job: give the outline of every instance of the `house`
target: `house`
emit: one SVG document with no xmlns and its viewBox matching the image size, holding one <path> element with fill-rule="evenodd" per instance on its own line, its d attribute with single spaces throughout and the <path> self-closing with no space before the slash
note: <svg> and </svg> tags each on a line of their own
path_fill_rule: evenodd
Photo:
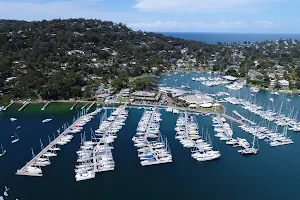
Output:
<svg viewBox="0 0 300 200">
<path fill-rule="evenodd" d="M 289 86 L 289 81 L 285 80 L 279 80 L 280 87 L 281 86 Z"/>
<path fill-rule="evenodd" d="M 263 74 L 255 70 L 251 69 L 249 69 L 248 73 L 248 77 L 252 79 L 256 78 L 257 77 L 263 77 Z"/>
<path fill-rule="evenodd" d="M 270 80 L 270 86 L 275 86 L 276 82 L 276 80 L 272 80 L 274 79 Z"/>
</svg>

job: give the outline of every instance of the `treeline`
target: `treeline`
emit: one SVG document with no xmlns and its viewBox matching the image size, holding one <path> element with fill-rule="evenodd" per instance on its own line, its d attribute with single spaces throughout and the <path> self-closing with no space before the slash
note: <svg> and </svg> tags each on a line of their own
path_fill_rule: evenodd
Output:
<svg viewBox="0 0 300 200">
<path fill-rule="evenodd" d="M 218 47 L 214 45 L 209 45 L 201 42 L 191 41 L 169 37 L 154 33 L 147 33 L 140 31 L 136 32 L 131 30 L 123 24 L 116 24 L 112 22 L 97 20 L 75 19 L 62 20 L 59 19 L 50 21 L 45 20 L 32 22 L 9 20 L 0 20 L 0 90 L 9 91 L 12 98 L 28 98 L 65 99 L 73 97 L 80 97 L 85 94 L 81 90 L 82 86 L 87 86 L 89 81 L 84 81 L 90 76 L 100 76 L 105 84 L 111 79 L 118 77 L 138 76 L 150 72 L 153 67 L 157 68 L 157 75 L 164 70 L 170 68 L 173 63 L 168 61 L 172 58 L 181 59 L 181 48 L 189 47 L 189 53 L 198 59 L 204 59 L 212 54 Z M 17 77 L 12 81 L 5 81 L 10 77 Z"/>
</svg>

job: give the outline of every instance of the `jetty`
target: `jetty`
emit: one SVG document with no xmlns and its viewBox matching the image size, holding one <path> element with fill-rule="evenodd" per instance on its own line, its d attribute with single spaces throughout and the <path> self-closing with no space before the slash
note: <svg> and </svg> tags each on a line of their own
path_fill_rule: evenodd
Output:
<svg viewBox="0 0 300 200">
<path fill-rule="evenodd" d="M 96 102 L 93 102 L 87 109 L 88 112 Z"/>
<path fill-rule="evenodd" d="M 221 114 L 221 116 L 223 116 L 225 118 L 237 123 L 241 125 L 244 125 L 244 122 L 241 120 L 235 118 L 227 115 L 228 114 Z"/>
<path fill-rule="evenodd" d="M 75 106 L 79 103 L 77 100 L 74 105 L 69 109 L 72 110 L 76 107 Z"/>
<path fill-rule="evenodd" d="M 26 106 L 30 104 L 30 102 L 29 101 L 25 101 L 22 107 L 18 109 L 18 111 L 22 111 Z"/>
<path fill-rule="evenodd" d="M 14 101 L 11 102 L 11 103 L 4 108 L 3 107 L 3 111 L 6 111 L 10 106 L 14 104 Z"/>
<path fill-rule="evenodd" d="M 27 168 L 31 166 L 47 152 L 63 138 L 66 134 L 70 133 L 71 129 L 72 129 L 83 119 L 92 115 L 92 113 L 90 113 L 89 114 L 83 115 L 77 119 L 74 123 L 67 128 L 57 137 L 51 142 L 43 149 L 42 149 L 40 153 L 39 153 L 34 157 L 24 166 L 19 170 L 17 170 L 16 175 L 33 176 L 40 177 L 44 175 L 41 173 L 32 173 L 27 171 Z M 100 112 L 103 109 L 99 108 L 93 112 L 93 114 L 96 114 Z"/>
<path fill-rule="evenodd" d="M 44 111 L 47 106 L 51 103 L 51 101 L 47 101 L 45 105 L 40 109 L 43 111 Z"/>
<path fill-rule="evenodd" d="M 82 105 L 81 109 L 84 109 L 89 103 L 90 102 L 86 103 L 83 107 Z"/>
<path fill-rule="evenodd" d="M 234 109 L 233 113 L 240 117 L 243 121 L 250 123 L 252 125 L 256 125 L 256 123 L 252 121 L 249 120 L 241 115 L 235 110 Z"/>
</svg>

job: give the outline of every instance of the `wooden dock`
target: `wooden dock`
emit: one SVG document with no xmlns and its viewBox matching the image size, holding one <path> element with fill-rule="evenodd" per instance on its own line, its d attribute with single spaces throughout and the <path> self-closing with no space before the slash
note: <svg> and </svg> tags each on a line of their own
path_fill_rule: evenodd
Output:
<svg viewBox="0 0 300 200">
<path fill-rule="evenodd" d="M 221 114 L 221 116 L 232 121 L 237 123 L 241 125 L 244 125 L 244 122 L 233 117 L 229 116 L 226 114 Z"/>
<path fill-rule="evenodd" d="M 47 106 L 51 103 L 51 101 L 47 101 L 47 102 L 41 109 L 43 112 Z"/>
<path fill-rule="evenodd" d="M 75 103 L 70 109 L 71 110 L 73 110 L 75 107 L 79 102 L 78 101 L 76 102 Z"/>
<path fill-rule="evenodd" d="M 17 170 L 16 175 L 33 176 L 40 176 L 44 175 L 42 174 L 31 173 L 26 171 L 27 167 L 31 166 L 37 159 L 42 157 L 52 146 L 56 145 L 59 140 L 64 136 L 69 133 L 72 128 L 82 119 L 92 114 L 86 114 L 88 115 L 84 115 L 79 118 L 70 126 L 57 137 L 47 146 L 38 154 L 33 158 L 24 166 L 19 170 Z M 99 113 L 102 109 L 97 109 L 95 112 Z"/>
<path fill-rule="evenodd" d="M 30 104 L 31 103 L 26 101 L 21 108 L 18 109 L 18 111 L 22 111 L 26 106 Z"/>
<path fill-rule="evenodd" d="M 10 106 L 14 104 L 14 102 L 12 102 L 4 108 L 3 107 L 3 111 L 6 111 Z"/>
</svg>

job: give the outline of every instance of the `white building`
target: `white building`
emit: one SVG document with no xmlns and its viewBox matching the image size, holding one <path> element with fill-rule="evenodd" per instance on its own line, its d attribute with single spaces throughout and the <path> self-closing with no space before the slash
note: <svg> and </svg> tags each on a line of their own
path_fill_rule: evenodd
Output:
<svg viewBox="0 0 300 200">
<path fill-rule="evenodd" d="M 289 86 L 289 81 L 285 80 L 280 80 L 279 82 L 280 86 Z"/>
</svg>

